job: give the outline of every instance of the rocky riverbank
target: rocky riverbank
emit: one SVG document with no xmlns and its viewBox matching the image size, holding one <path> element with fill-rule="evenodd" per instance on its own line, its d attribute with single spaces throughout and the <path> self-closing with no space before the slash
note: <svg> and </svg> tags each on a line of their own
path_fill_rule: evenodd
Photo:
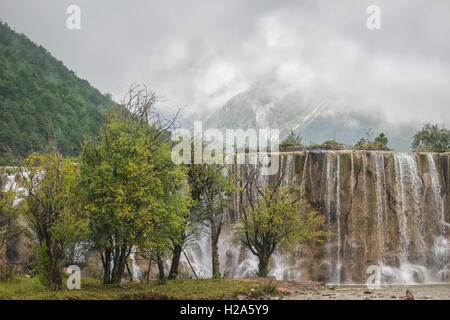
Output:
<svg viewBox="0 0 450 320">
<path fill-rule="evenodd" d="M 408 290 L 415 300 L 450 300 L 450 284 L 422 285 L 402 286 L 382 286 L 376 289 L 369 289 L 365 286 L 333 286 L 319 285 L 306 287 L 301 285 L 295 290 L 295 285 L 290 284 L 291 295 L 285 296 L 280 296 L 284 300 L 406 300 Z M 283 285 L 280 285 L 280 290 L 283 290 Z M 410 294 L 409 299 L 412 299 Z"/>
</svg>

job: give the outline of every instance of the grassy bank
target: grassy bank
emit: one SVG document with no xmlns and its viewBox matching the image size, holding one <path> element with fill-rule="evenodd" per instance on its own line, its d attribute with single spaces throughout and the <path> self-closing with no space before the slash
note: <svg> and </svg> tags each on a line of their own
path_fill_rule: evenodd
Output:
<svg viewBox="0 0 450 320">
<path fill-rule="evenodd" d="M 276 293 L 276 285 L 266 281 L 262 282 L 257 280 L 233 279 L 208 279 L 176 280 L 168 281 L 163 284 L 152 282 L 148 284 L 134 283 L 124 283 L 120 285 L 103 285 L 100 280 L 85 278 L 82 279 L 80 290 L 72 290 L 64 289 L 57 291 L 50 291 L 40 284 L 38 278 L 18 278 L 9 282 L 0 282 L 0 300 L 10 299 L 57 300 L 65 299 L 96 300 L 133 299 L 235 299 L 239 296 L 257 297 L 270 295 Z"/>
</svg>

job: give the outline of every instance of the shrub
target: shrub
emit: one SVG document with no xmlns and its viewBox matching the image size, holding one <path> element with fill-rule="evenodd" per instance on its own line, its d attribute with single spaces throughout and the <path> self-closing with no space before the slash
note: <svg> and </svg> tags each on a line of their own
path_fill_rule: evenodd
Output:
<svg viewBox="0 0 450 320">
<path fill-rule="evenodd" d="M 4 265 L 0 265 L 0 282 L 5 282 L 14 280 L 17 275 L 17 271 L 14 265 L 12 264 L 2 264 Z"/>
<path fill-rule="evenodd" d="M 334 140 L 328 140 L 320 144 L 310 144 L 310 145 L 306 147 L 306 149 L 311 150 L 317 149 L 322 150 L 340 150 L 345 148 L 345 144 Z"/>
<path fill-rule="evenodd" d="M 264 283 L 257 288 L 256 289 L 252 294 L 253 297 L 262 297 L 267 296 L 274 295 L 278 293 L 278 285 L 276 280 L 271 279 L 270 281 Z"/>
<path fill-rule="evenodd" d="M 293 146 L 301 146 L 302 140 L 302 138 L 293 131 L 295 130 L 291 130 L 287 137 L 280 143 L 279 147 L 282 148 Z"/>
<path fill-rule="evenodd" d="M 380 133 L 375 139 L 371 139 L 369 133 L 367 138 L 362 138 L 355 144 L 354 149 L 357 150 L 373 150 L 388 151 L 390 150 L 388 146 L 388 140 L 387 136 L 383 133 Z"/>
<path fill-rule="evenodd" d="M 419 151 L 442 152 L 446 152 L 450 151 L 450 130 L 443 127 L 441 128 L 436 124 L 425 124 L 422 129 L 415 133 L 411 146 L 414 151 Z"/>
</svg>

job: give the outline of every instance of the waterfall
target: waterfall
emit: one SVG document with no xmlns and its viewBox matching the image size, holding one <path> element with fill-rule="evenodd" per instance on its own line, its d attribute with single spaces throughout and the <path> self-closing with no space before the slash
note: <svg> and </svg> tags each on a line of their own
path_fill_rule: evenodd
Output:
<svg viewBox="0 0 450 320">
<path fill-rule="evenodd" d="M 431 181 L 432 194 L 434 199 L 437 210 L 436 220 L 438 226 L 440 230 L 441 235 L 445 237 L 445 224 L 446 226 L 444 215 L 444 200 L 441 194 L 441 186 L 439 176 L 436 167 L 433 155 L 427 154 L 427 159 Z"/>
<path fill-rule="evenodd" d="M 308 280 L 328 282 L 333 284 L 348 283 L 362 284 L 367 281 L 366 269 L 374 263 L 381 270 L 375 281 L 380 284 L 407 284 L 450 282 L 450 226 L 447 215 L 450 180 L 450 154 L 427 154 L 368 151 L 333 151 L 311 152 L 306 151 L 280 155 L 280 172 L 284 172 L 282 185 L 295 184 L 301 187 L 314 209 L 326 218 L 324 229 L 331 233 L 323 244 L 302 243 L 288 251 L 276 250 L 272 255 L 269 266 L 269 275 L 286 280 Z M 229 212 L 235 216 L 227 217 L 218 243 L 221 273 L 226 277 L 252 277 L 257 271 L 258 259 L 234 239 L 234 223 L 238 221 L 240 208 L 239 194 L 235 194 L 231 202 L 233 208 Z M 209 233 L 204 229 L 199 239 L 191 240 L 184 250 L 197 276 L 204 278 L 211 277 L 211 250 Z M 17 189 L 14 174 L 2 174 L 3 187 Z M 194 276 L 184 254 L 181 258 L 180 273 L 190 277 Z M 140 271 L 133 251 L 130 256 L 133 278 L 137 280 Z M 231 169 L 241 178 L 245 179 L 249 167 L 236 165 Z M 258 182 L 263 188 L 269 186 L 276 177 L 259 175 Z"/>
<path fill-rule="evenodd" d="M 305 186 L 306 180 L 305 182 L 306 177 L 306 173 L 308 161 L 309 154 L 307 151 L 305 158 L 303 168 L 301 184 L 301 189 L 304 194 L 305 192 Z"/>
<path fill-rule="evenodd" d="M 381 271 L 375 282 L 381 284 L 408 284 L 450 281 L 450 245 L 446 228 L 445 213 L 448 205 L 444 200 L 446 178 L 443 170 L 436 168 L 435 158 L 431 155 L 424 157 L 413 154 L 381 152 L 351 152 L 328 151 L 315 153 L 303 152 L 297 154 L 283 155 L 284 184 L 292 183 L 299 184 L 326 218 L 325 229 L 331 233 L 325 243 L 312 246 L 305 244 L 289 252 L 275 251 L 269 264 L 270 274 L 278 279 L 293 280 L 318 280 L 336 284 L 345 283 L 365 283 L 368 277 L 366 271 L 369 264 L 376 263 Z M 233 225 L 225 225 L 219 240 L 219 252 L 221 273 L 225 276 L 236 278 L 253 276 L 257 270 L 258 259 L 245 248 L 233 240 Z M 209 234 L 205 235 L 184 249 L 198 277 L 211 277 L 211 251 Z M 269 186 L 270 176 L 259 176 L 259 184 Z M 182 271 L 193 276 L 183 256 Z M 300 168 L 296 168 L 300 163 L 303 170 L 297 182 L 293 179 Z M 236 169 L 240 177 L 245 177 L 245 166 Z M 303 161 L 295 161 L 295 157 L 303 157 Z M 426 180 L 431 188 L 426 189 Z M 317 199 L 313 194 L 322 194 Z M 425 190 L 431 192 L 427 198 Z M 297 251 L 303 255 L 297 257 Z M 229 218 L 227 224 L 233 222 Z"/>
<path fill-rule="evenodd" d="M 409 251 L 408 244 L 409 238 L 407 232 L 406 202 L 405 185 L 404 178 L 404 174 L 402 162 L 402 155 L 394 155 L 395 163 L 395 171 L 397 194 L 397 216 L 399 225 L 400 241 L 399 253 L 400 263 L 403 264 L 408 262 Z"/>
<path fill-rule="evenodd" d="M 430 282 L 430 275 L 424 260 L 427 250 L 427 246 L 424 240 L 424 234 L 422 208 L 421 202 L 423 191 L 423 185 L 420 177 L 416 159 L 413 155 L 404 153 L 394 154 L 396 185 L 397 207 L 396 209 L 399 228 L 399 268 L 383 266 L 384 278 L 385 282 L 403 284 L 407 283 Z"/>
<path fill-rule="evenodd" d="M 20 193 L 25 194 L 26 192 L 25 188 L 20 187 L 16 180 L 17 180 L 17 174 L 11 173 L 4 175 L 6 182 L 3 187 L 3 190 L 1 190 L 1 183 L 0 186 L 0 191 L 5 192 L 11 191 L 12 190 L 19 193 L 16 197 L 14 201 L 13 205 L 16 206 L 24 199 L 19 196 Z M 24 175 L 26 178 L 27 174 L 25 171 Z M 0 175 L 2 174 L 0 170 Z M 1 182 L 1 178 L 0 176 L 0 180 Z"/>
<path fill-rule="evenodd" d="M 341 193 L 340 186 L 340 156 L 341 155 L 337 154 L 336 159 L 336 213 L 336 217 L 337 239 L 337 244 L 338 246 L 337 251 L 336 274 L 336 283 L 340 283 L 341 282 L 340 278 L 341 272 L 341 236 L 340 215 L 340 211 L 341 207 L 340 198 Z"/>
<path fill-rule="evenodd" d="M 416 244 L 422 252 L 426 251 L 426 245 L 424 239 L 424 218 L 422 212 L 422 205 L 421 205 L 423 190 L 423 185 L 419 173 L 416 160 L 411 154 L 406 154 L 402 153 L 397 155 L 399 170 L 400 170 L 402 197 L 402 214 L 405 218 L 405 227 L 407 227 L 408 221 L 406 215 L 408 208 L 408 203 L 413 202 L 410 209 L 413 213 L 414 221 L 409 220 L 410 235 L 417 235 L 418 241 Z M 412 195 L 412 201 L 408 201 L 407 194 Z"/>
<path fill-rule="evenodd" d="M 351 156 L 351 165 L 350 182 L 350 193 L 353 199 L 354 196 L 355 182 L 354 164 L 354 158 L 353 151 L 350 156 Z"/>
<path fill-rule="evenodd" d="M 362 183 L 363 187 L 362 188 L 363 196 L 362 196 L 364 205 L 366 203 L 367 203 L 368 196 L 367 187 L 366 170 L 367 172 L 367 162 L 366 155 L 365 153 L 361 153 L 362 165 Z M 367 209 L 366 210 L 362 215 L 364 217 L 363 228 L 363 234 L 360 234 L 360 238 L 365 240 L 364 243 L 368 243 L 370 240 L 368 230 L 368 219 L 369 213 Z M 364 250 L 364 260 L 368 260 L 368 254 L 367 250 Z M 357 235 L 357 230 L 354 230 Z"/>
<path fill-rule="evenodd" d="M 377 227 L 378 229 L 377 233 L 378 243 L 378 260 L 380 265 L 384 265 L 385 251 L 385 221 L 386 197 L 385 177 L 384 164 L 384 155 L 373 152 L 371 154 L 372 163 L 375 168 L 375 179 L 376 203 L 377 219 L 378 223 Z"/>
<path fill-rule="evenodd" d="M 421 243 L 423 247 L 425 245 L 423 237 L 424 231 L 424 218 L 422 212 L 421 195 L 423 192 L 423 185 L 419 173 L 416 160 L 412 155 L 408 154 L 405 157 L 408 165 L 409 171 L 410 182 L 412 187 L 413 200 L 414 210 L 417 228 L 419 232 Z"/>
<path fill-rule="evenodd" d="M 130 254 L 131 267 L 132 277 L 133 281 L 137 281 L 141 278 L 142 272 L 136 261 L 136 247 L 133 247 Z"/>
<path fill-rule="evenodd" d="M 356 187 L 355 171 L 354 156 L 353 151 L 350 156 L 350 192 L 349 192 L 351 199 L 350 198 L 351 205 L 350 209 L 351 221 L 349 238 L 354 241 L 354 235 L 355 235 L 354 231 L 356 228 L 356 221 L 354 212 L 355 212 L 354 208 L 355 204 L 355 185 Z M 355 255 L 354 250 L 350 250 L 349 258 L 351 262 L 349 266 L 350 269 L 354 269 Z M 351 275 L 348 280 L 351 280 L 353 283 L 353 279 Z M 344 249 L 344 254 L 346 254 L 346 252 Z M 346 257 L 344 257 L 345 261 Z"/>
<path fill-rule="evenodd" d="M 326 186 L 327 186 L 325 198 L 327 231 L 328 231 L 329 235 L 327 240 L 326 249 L 328 259 L 333 259 L 331 250 L 332 230 L 331 211 L 333 182 L 332 184 L 332 166 L 331 153 L 326 153 Z M 335 270 L 335 266 L 333 264 L 330 260 L 329 282 L 334 283 L 336 276 Z"/>
<path fill-rule="evenodd" d="M 433 251 L 434 259 L 438 266 L 439 271 L 437 272 L 438 280 L 443 280 L 450 275 L 450 270 L 446 270 L 445 263 L 450 262 L 450 241 L 447 240 L 446 235 L 446 225 L 444 211 L 444 200 L 441 194 L 441 185 L 438 172 L 435 163 L 433 155 L 429 154 L 427 156 L 427 161 L 429 168 L 429 172 L 431 180 L 431 185 L 432 193 L 435 204 L 435 209 L 434 222 L 438 228 L 438 235 L 434 236 Z"/>
<path fill-rule="evenodd" d="M 288 154 L 286 158 L 286 164 L 284 168 L 283 185 L 288 186 L 289 184 L 296 183 L 295 174 L 294 175 L 295 169 L 294 155 L 292 154 Z"/>
<path fill-rule="evenodd" d="M 340 218 L 340 155 L 336 153 L 336 160 L 334 164 L 333 157 L 334 153 L 327 152 L 326 157 L 326 181 L 327 185 L 326 200 L 326 208 L 328 231 L 331 235 L 328 238 L 327 250 L 329 254 L 329 258 L 333 261 L 329 264 L 331 268 L 330 273 L 330 283 L 340 283 L 341 265 L 341 241 Z M 332 253 L 332 246 L 334 240 L 336 244 L 335 254 Z M 335 220 L 335 227 L 333 227 L 333 223 Z"/>
</svg>

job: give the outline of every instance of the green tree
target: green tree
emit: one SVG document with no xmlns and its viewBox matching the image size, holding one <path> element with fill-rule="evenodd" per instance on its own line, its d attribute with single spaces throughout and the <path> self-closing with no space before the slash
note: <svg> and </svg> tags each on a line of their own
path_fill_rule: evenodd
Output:
<svg viewBox="0 0 450 320">
<path fill-rule="evenodd" d="M 219 237 L 223 226 L 225 213 L 230 203 L 229 201 L 231 193 L 235 190 L 235 180 L 233 176 L 226 171 L 226 165 L 201 163 L 203 164 L 189 164 L 188 176 L 189 186 L 194 198 L 201 202 L 197 212 L 201 216 L 197 219 L 207 221 L 207 226 L 209 230 L 211 241 L 211 245 L 212 273 L 213 277 L 220 277 L 220 270 L 218 246 Z"/>
<path fill-rule="evenodd" d="M 178 276 L 178 272 L 180 260 L 185 247 L 189 245 L 191 241 L 196 240 L 200 237 L 201 231 L 200 223 L 205 216 L 201 213 L 202 208 L 202 204 L 199 193 L 197 194 L 198 190 L 195 188 L 189 188 L 191 199 L 192 201 L 189 212 L 185 218 L 185 223 L 180 234 L 175 237 L 171 239 L 172 245 L 171 256 L 172 256 L 168 279 L 174 279 Z M 184 256 L 188 259 L 186 255 Z"/>
<path fill-rule="evenodd" d="M 450 150 L 450 131 L 444 127 L 440 127 L 436 124 L 425 124 L 422 129 L 415 133 L 411 146 L 413 150 L 418 151 L 420 150 L 436 152 L 446 152 Z"/>
<path fill-rule="evenodd" d="M 240 225 L 237 229 L 237 237 L 258 259 L 258 276 L 266 277 L 269 271 L 268 267 L 270 258 L 274 251 L 280 247 L 288 247 L 301 241 L 321 241 L 321 238 L 328 234 L 321 230 L 326 218 L 313 210 L 302 194 L 300 188 L 293 186 L 281 186 L 282 178 L 269 186 L 263 187 L 259 186 L 257 171 L 251 171 L 244 186 L 240 192 L 242 212 L 240 221 Z"/>
<path fill-rule="evenodd" d="M 280 147 L 299 146 L 302 144 L 302 138 L 298 135 L 296 134 L 294 130 L 291 130 L 286 138 L 280 143 Z"/>
<path fill-rule="evenodd" d="M 382 132 L 375 138 L 374 143 L 382 149 L 387 150 L 388 150 L 388 139 L 386 135 Z"/>
<path fill-rule="evenodd" d="M 15 192 L 12 190 L 1 191 L 1 184 L 0 187 L 0 251 L 6 243 L 11 239 L 19 234 L 20 230 L 16 222 L 17 218 L 17 210 L 18 209 L 14 208 Z"/>
<path fill-rule="evenodd" d="M 372 131 L 370 128 L 366 135 L 367 136 L 366 138 L 362 138 L 355 144 L 354 149 L 357 150 L 383 150 L 388 151 L 390 150 L 388 146 L 388 138 L 382 131 L 375 139 L 371 138 L 373 137 Z"/>
<path fill-rule="evenodd" d="M 38 241 L 42 258 L 47 257 L 42 262 L 45 269 L 44 273 L 45 283 L 49 288 L 56 289 L 60 288 L 62 284 L 61 269 L 68 249 L 71 245 L 84 239 L 87 225 L 79 214 L 79 201 L 73 196 L 77 194 L 77 167 L 73 160 L 64 158 L 58 153 L 38 154 L 34 153 L 23 162 L 20 186 L 24 189 L 21 195 L 25 200 L 21 205 L 21 210 L 28 224 Z"/>
<path fill-rule="evenodd" d="M 130 90 L 127 104 L 122 116 L 112 115 L 107 124 L 103 127 L 99 136 L 89 141 L 83 148 L 81 170 L 81 184 L 84 196 L 84 207 L 89 220 L 90 238 L 93 248 L 100 252 L 104 272 L 103 283 L 116 283 L 121 280 L 129 255 L 134 247 L 146 248 L 155 252 L 162 252 L 171 245 L 170 240 L 180 234 L 190 203 L 189 194 L 186 189 L 186 168 L 174 164 L 171 159 L 171 145 L 167 131 L 168 127 L 161 122 L 158 117 L 153 114 L 154 94 L 146 90 L 133 86 Z"/>
</svg>

